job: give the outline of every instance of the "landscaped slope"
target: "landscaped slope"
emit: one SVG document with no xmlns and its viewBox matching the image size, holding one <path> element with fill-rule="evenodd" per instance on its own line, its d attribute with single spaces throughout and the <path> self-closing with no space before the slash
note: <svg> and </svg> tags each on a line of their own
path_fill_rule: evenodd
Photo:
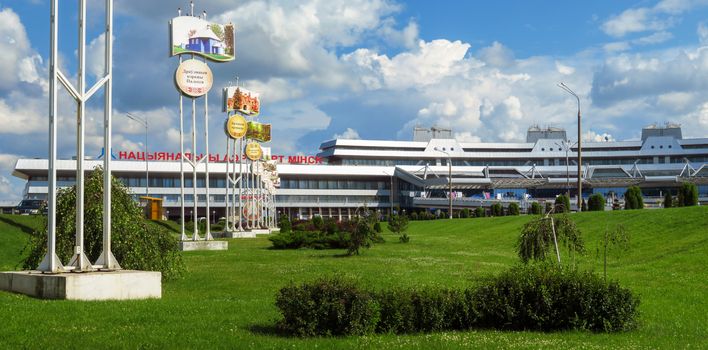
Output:
<svg viewBox="0 0 708 350">
<path fill-rule="evenodd" d="M 133 302 L 48 302 L 0 292 L 0 304 L 4 317 L 0 337 L 6 347 L 106 347 L 137 347 L 145 343 L 155 347 L 304 348 L 351 348 L 355 347 L 398 348 L 511 348 L 599 348 L 648 347 L 653 348 L 702 347 L 708 335 L 708 272 L 708 207 L 583 213 L 571 215 L 583 233 L 588 253 L 578 259 L 581 267 L 603 272 L 596 252 L 602 231 L 621 223 L 632 235 L 631 250 L 619 259 L 614 254 L 608 261 L 608 275 L 637 292 L 641 298 L 641 328 L 630 333 L 598 334 L 582 332 L 551 333 L 482 331 L 403 335 L 380 335 L 360 337 L 303 339 L 282 337 L 273 333 L 273 325 L 279 317 L 274 301 L 277 290 L 291 281 L 306 281 L 324 275 L 346 275 L 371 288 L 390 286 L 467 286 L 486 275 L 498 273 L 519 261 L 514 248 L 521 227 L 530 217 L 513 217 L 420 221 L 410 222 L 411 243 L 401 244 L 395 235 L 385 234 L 387 243 L 377 244 L 357 257 L 340 257 L 341 251 L 321 250 L 271 250 L 267 238 L 232 240 L 227 252 L 192 252 L 184 254 L 188 267 L 184 279 L 163 283 L 163 299 Z M 0 265 L 10 268 L 19 258 L 3 241 L 0 245 Z M 23 235 L 16 225 L 0 226 L 1 237 L 13 237 L 21 248 Z"/>
</svg>

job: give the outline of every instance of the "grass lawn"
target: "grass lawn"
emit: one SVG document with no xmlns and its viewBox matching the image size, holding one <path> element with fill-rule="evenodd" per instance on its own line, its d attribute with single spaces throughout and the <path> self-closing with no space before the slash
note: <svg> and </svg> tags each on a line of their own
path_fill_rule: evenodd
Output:
<svg viewBox="0 0 708 350">
<path fill-rule="evenodd" d="M 272 328 L 279 315 L 273 301 L 277 290 L 291 281 L 307 281 L 323 275 L 348 275 L 371 289 L 392 286 L 467 286 L 482 276 L 500 272 L 518 261 L 514 249 L 516 238 L 528 216 L 410 222 L 411 243 L 401 244 L 394 235 L 384 234 L 387 243 L 379 244 L 355 257 L 337 257 L 343 251 L 321 250 L 270 251 L 268 238 L 230 240 L 229 251 L 184 253 L 188 271 L 182 279 L 163 282 L 163 298 L 158 300 L 110 302 L 43 301 L 0 291 L 0 348 L 104 348 L 108 347 L 205 348 L 421 348 L 707 348 L 708 342 L 708 207 L 587 213 L 572 215 L 584 235 L 588 253 L 579 259 L 582 267 L 602 271 L 595 253 L 601 232 L 622 222 L 632 235 L 631 251 L 620 259 L 609 259 L 608 274 L 641 295 L 641 327 L 631 333 L 597 334 L 586 332 L 507 332 L 484 330 L 405 335 L 374 335 L 358 337 L 301 339 L 274 335 Z M 23 230 L 36 225 L 31 217 L 0 216 L 0 268 L 15 269 L 26 236 Z"/>
</svg>

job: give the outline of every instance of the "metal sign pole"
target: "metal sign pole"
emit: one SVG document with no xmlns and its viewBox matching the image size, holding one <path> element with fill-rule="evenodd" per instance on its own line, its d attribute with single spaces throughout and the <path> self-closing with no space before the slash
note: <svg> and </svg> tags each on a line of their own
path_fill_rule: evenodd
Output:
<svg viewBox="0 0 708 350">
<path fill-rule="evenodd" d="M 184 127 L 183 104 L 183 95 L 180 91 L 179 96 L 179 106 L 180 128 L 180 197 L 181 195 L 180 204 L 181 233 L 180 240 L 185 241 L 187 238 L 185 231 L 185 187 L 184 180 L 185 182 L 184 169 Z M 182 62 L 182 56 L 179 56 L 180 65 Z"/>
<path fill-rule="evenodd" d="M 86 57 L 85 52 L 85 43 L 86 29 L 85 25 L 86 11 L 86 0 L 81 0 L 79 6 L 79 42 L 78 53 L 79 67 L 78 76 L 78 92 L 79 96 L 78 100 L 77 117 L 77 157 L 76 162 L 77 166 L 76 173 L 76 233 L 74 251 L 74 255 L 70 263 L 70 265 L 75 267 L 75 271 L 87 271 L 92 270 L 91 264 L 88 260 L 84 252 L 84 162 L 85 110 L 86 98 L 85 81 L 85 61 Z"/>
<path fill-rule="evenodd" d="M 63 272 L 64 268 L 59 259 L 56 253 L 56 171 L 57 145 L 57 125 L 58 121 L 57 112 L 57 94 L 58 72 L 57 62 L 58 52 L 58 7 L 57 0 L 52 0 L 51 4 L 50 27 L 50 57 L 49 68 L 50 72 L 49 87 L 49 148 L 48 171 L 48 212 L 47 253 L 37 269 L 44 272 L 55 273 Z"/>
<path fill-rule="evenodd" d="M 193 172 L 192 171 L 193 185 L 193 213 L 192 217 L 193 221 L 193 233 L 192 240 L 196 241 L 200 239 L 198 233 L 198 204 L 197 181 L 197 168 L 198 162 L 197 158 L 196 135 L 196 98 L 192 97 L 192 157 L 191 161 Z"/>
<path fill-rule="evenodd" d="M 230 160 L 231 154 L 231 139 L 227 134 L 226 139 L 226 169 L 225 173 L 226 177 L 225 196 L 225 220 L 224 231 L 231 231 L 230 220 L 230 199 L 231 177 L 231 164 Z"/>
<path fill-rule="evenodd" d="M 111 173 L 112 143 L 112 51 L 113 47 L 112 36 L 112 18 L 113 8 L 112 0 L 106 0 L 106 9 L 105 54 L 105 76 L 109 78 L 105 81 L 104 92 L 105 107 L 104 114 L 104 171 L 103 186 L 104 190 L 103 203 L 103 250 L 95 265 L 101 265 L 103 269 L 107 269 L 111 270 L 120 269 L 120 266 L 113 255 L 111 248 L 111 232 L 112 228 L 111 205 L 112 177 Z"/>
<path fill-rule="evenodd" d="M 242 200 L 243 190 L 243 184 L 244 180 L 243 173 L 243 138 L 239 139 L 238 155 L 235 149 L 233 154 L 237 154 L 239 161 L 239 174 L 238 205 L 238 231 L 243 231 L 243 226 L 242 222 L 243 216 Z M 235 141 L 234 146 L 235 148 Z"/>
<path fill-rule="evenodd" d="M 206 227 L 205 240 L 213 240 L 210 230 L 211 219 L 210 216 L 210 193 L 209 189 L 210 185 L 209 180 L 209 149 L 208 118 L 208 93 L 204 95 L 204 103 L 205 107 L 204 114 L 205 132 L 204 130 L 205 140 L 205 175 L 206 217 Z"/>
</svg>

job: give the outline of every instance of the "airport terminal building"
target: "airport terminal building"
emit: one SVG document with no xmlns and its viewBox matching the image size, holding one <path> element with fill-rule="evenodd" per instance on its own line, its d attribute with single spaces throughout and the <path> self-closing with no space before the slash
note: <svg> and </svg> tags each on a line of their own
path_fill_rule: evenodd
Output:
<svg viewBox="0 0 708 350">
<path fill-rule="evenodd" d="M 572 197 L 577 196 L 577 147 L 565 143 L 566 133 L 563 129 L 533 127 L 528 130 L 526 143 L 476 143 L 460 142 L 453 138 L 451 130 L 439 128 L 415 128 L 413 141 L 359 140 L 339 139 L 322 142 L 318 155 L 308 156 L 271 156 L 279 163 L 277 168 L 281 181 L 276 196 L 276 205 L 279 213 L 295 217 L 306 218 L 316 215 L 346 220 L 363 204 L 384 214 L 392 210 L 446 210 L 451 195 L 454 208 L 488 206 L 495 202 L 519 202 L 523 210 L 532 201 L 553 200 L 557 195 L 570 191 Z M 628 186 L 640 186 L 648 202 L 660 199 L 666 191 L 676 192 L 683 182 L 697 183 L 702 203 L 708 199 L 708 138 L 683 139 L 680 126 L 668 124 L 664 126 L 650 126 L 643 129 L 640 141 L 583 142 L 582 150 L 583 198 L 595 193 L 620 199 Z M 147 163 L 142 152 L 114 151 L 113 175 L 121 180 L 137 197 L 147 195 L 162 198 L 165 217 L 178 218 L 180 209 L 180 169 L 179 154 L 161 152 L 149 153 Z M 199 216 L 210 215 L 221 217 L 225 211 L 227 165 L 219 155 L 210 155 L 210 206 L 213 213 L 206 213 L 206 194 L 203 162 L 198 168 L 196 200 L 200 209 Z M 24 192 L 24 199 L 45 199 L 47 194 L 47 159 L 18 159 L 13 175 L 27 180 Z M 58 160 L 58 186 L 73 186 L 76 169 L 76 160 Z M 185 215 L 190 216 L 195 198 L 192 188 L 191 168 L 185 164 Z M 102 164 L 102 160 L 85 160 L 85 169 L 91 169 Z M 149 187 L 146 181 L 146 165 L 149 172 Z"/>
</svg>

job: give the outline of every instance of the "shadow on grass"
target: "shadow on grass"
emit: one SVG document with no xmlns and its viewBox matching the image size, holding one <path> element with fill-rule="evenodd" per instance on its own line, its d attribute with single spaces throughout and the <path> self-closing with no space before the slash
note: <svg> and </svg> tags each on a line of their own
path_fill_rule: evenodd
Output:
<svg viewBox="0 0 708 350">
<path fill-rule="evenodd" d="M 278 328 L 276 324 L 263 324 L 253 325 L 249 327 L 250 332 L 257 335 L 274 336 L 284 338 L 297 338 L 297 337 Z"/>
<path fill-rule="evenodd" d="M 0 216 L 0 221 L 1 221 L 9 225 L 14 226 L 18 228 L 23 232 L 28 234 L 32 234 L 36 231 L 35 229 L 31 227 L 12 220 L 6 217 L 2 216 Z"/>
</svg>

